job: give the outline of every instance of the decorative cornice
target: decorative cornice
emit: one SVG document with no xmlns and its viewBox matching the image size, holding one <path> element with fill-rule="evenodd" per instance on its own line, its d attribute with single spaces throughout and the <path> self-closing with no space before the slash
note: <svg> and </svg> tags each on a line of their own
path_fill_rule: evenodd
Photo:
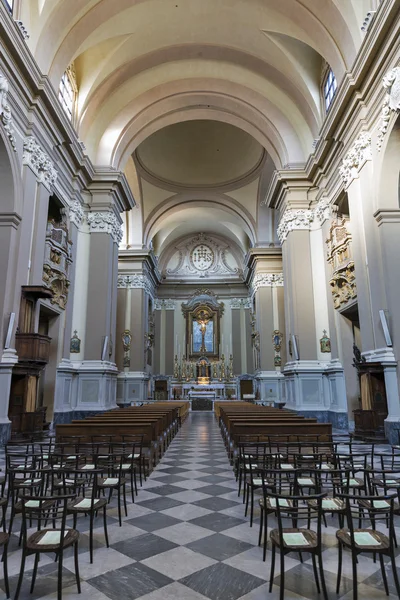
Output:
<svg viewBox="0 0 400 600">
<path fill-rule="evenodd" d="M 29 39 L 29 34 L 26 28 L 21 20 L 15 20 L 15 22 L 24 40 Z"/>
<path fill-rule="evenodd" d="M 77 199 L 69 208 L 69 214 L 70 222 L 74 224 L 79 228 L 81 225 L 83 221 L 84 217 L 84 211 L 81 204 Z"/>
<path fill-rule="evenodd" d="M 117 287 L 121 289 L 143 289 L 152 297 L 154 297 L 154 288 L 151 282 L 146 275 L 140 274 L 134 274 L 132 275 L 118 275 Z"/>
<path fill-rule="evenodd" d="M 377 140 L 377 149 L 379 153 L 383 144 L 383 140 L 387 132 L 391 115 L 391 111 L 400 111 L 400 67 L 395 67 L 384 76 L 382 82 L 383 87 L 387 90 L 381 110 L 381 124 L 378 129 L 379 133 Z"/>
<path fill-rule="evenodd" d="M 251 309 L 252 307 L 252 303 L 251 298 L 231 298 L 230 303 L 231 309 L 238 309 L 242 308 L 247 309 Z"/>
<path fill-rule="evenodd" d="M 251 286 L 252 294 L 255 294 L 259 288 L 264 287 L 282 287 L 284 284 L 284 280 L 283 273 L 257 273 L 254 277 Z"/>
<path fill-rule="evenodd" d="M 176 306 L 174 300 L 168 299 L 155 299 L 154 305 L 154 309 L 157 310 L 163 310 L 161 309 L 170 310 L 175 310 Z"/>
<path fill-rule="evenodd" d="M 90 230 L 90 233 L 106 233 L 111 235 L 115 243 L 119 244 L 122 239 L 122 230 L 120 222 L 113 211 L 109 211 L 105 212 L 92 212 L 88 213 L 87 218 Z"/>
<path fill-rule="evenodd" d="M 339 172 L 347 188 L 355 178 L 358 178 L 359 171 L 366 161 L 372 160 L 371 135 L 367 132 L 362 132 L 354 142 L 350 150 L 348 151 L 343 160 Z"/>
<path fill-rule="evenodd" d="M 8 81 L 0 70 L 0 119 L 4 127 L 6 134 L 9 139 L 11 144 L 14 151 L 16 151 L 16 140 L 14 134 L 13 121 L 10 107 L 7 101 L 7 97 L 9 89 Z"/>
<path fill-rule="evenodd" d="M 23 164 L 28 165 L 37 176 L 38 181 L 42 183 L 50 190 L 55 183 L 58 175 L 53 163 L 48 156 L 42 149 L 38 142 L 33 136 L 25 138 L 23 145 Z"/>
<path fill-rule="evenodd" d="M 309 230 L 314 218 L 314 211 L 307 209 L 297 209 L 299 210 L 287 209 L 281 219 L 277 231 L 278 237 L 281 243 L 285 241 L 289 233 L 294 230 Z"/>
</svg>

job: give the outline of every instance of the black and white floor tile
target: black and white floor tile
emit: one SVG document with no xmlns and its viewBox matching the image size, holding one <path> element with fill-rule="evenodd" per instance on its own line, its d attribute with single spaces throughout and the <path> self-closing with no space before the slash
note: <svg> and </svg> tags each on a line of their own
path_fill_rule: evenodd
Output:
<svg viewBox="0 0 400 600">
<path fill-rule="evenodd" d="M 269 550 L 266 563 L 262 562 L 262 549 L 258 547 L 258 512 L 252 529 L 244 515 L 244 507 L 237 493 L 237 486 L 213 413 L 198 413 L 190 415 L 160 463 L 140 490 L 134 505 L 130 504 L 122 527 L 118 526 L 116 505 L 111 503 L 108 514 L 110 549 L 105 548 L 103 528 L 100 519 L 95 531 L 95 546 L 94 563 L 90 565 L 88 546 L 88 523 L 84 518 L 77 522 L 81 535 L 79 559 L 83 593 L 78 595 L 74 579 L 73 557 L 68 553 L 64 559 L 63 600 L 223 600 L 277 600 L 279 596 L 279 559 L 277 563 L 272 594 L 268 592 L 270 560 Z M 311 560 L 300 563 L 296 554 L 285 557 L 285 600 L 312 600 L 319 597 L 314 584 Z M 324 569 L 330 598 L 348 600 L 352 598 L 351 562 L 345 559 L 340 596 L 336 595 L 337 552 L 334 522 L 324 530 Z M 29 559 L 25 574 L 25 579 L 20 600 L 56 600 L 57 565 L 51 557 L 43 556 L 34 593 L 29 594 L 30 578 L 33 562 Z M 379 564 L 367 557 L 360 557 L 358 566 L 359 598 L 377 600 L 385 598 Z M 17 536 L 13 535 L 10 548 L 9 561 L 11 592 L 15 590 L 21 556 Z M 387 565 L 391 594 L 390 599 L 396 598 L 389 565 Z"/>
</svg>

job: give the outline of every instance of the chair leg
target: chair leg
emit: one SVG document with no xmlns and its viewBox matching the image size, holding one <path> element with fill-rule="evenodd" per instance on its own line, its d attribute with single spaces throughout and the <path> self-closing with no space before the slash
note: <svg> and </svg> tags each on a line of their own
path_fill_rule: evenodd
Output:
<svg viewBox="0 0 400 600">
<path fill-rule="evenodd" d="M 266 557 L 268 537 L 268 515 L 267 511 L 265 511 L 264 530 L 263 549 L 263 562 L 267 561 L 266 560 Z"/>
<path fill-rule="evenodd" d="M 106 510 L 106 506 L 104 506 L 103 511 L 103 515 L 104 531 L 106 543 L 107 549 L 109 546 L 108 534 L 107 525 Z"/>
<path fill-rule="evenodd" d="M 270 581 L 269 592 L 271 592 L 272 591 L 274 575 L 275 565 L 275 560 L 276 548 L 274 543 L 272 543 L 272 549 L 271 564 L 270 577 Z"/>
<path fill-rule="evenodd" d="M 14 600 L 18 600 L 23 580 L 24 574 L 26 557 L 26 553 L 25 549 L 23 549 L 21 563 L 20 572 L 17 587 L 14 598 Z"/>
<path fill-rule="evenodd" d="M 395 559 L 393 552 L 390 557 L 391 561 L 392 568 L 394 580 L 395 585 L 398 597 L 400 598 L 400 588 Z"/>
<path fill-rule="evenodd" d="M 4 578 L 4 582 L 6 594 L 6 599 L 10 598 L 9 582 L 8 577 L 8 564 L 7 560 L 8 560 L 7 554 L 8 548 L 8 542 L 7 542 L 4 547 L 3 554 L 3 562 Z"/>
<path fill-rule="evenodd" d="M 358 600 L 358 592 L 357 571 L 357 556 L 352 551 L 352 563 L 353 583 L 353 600 Z"/>
<path fill-rule="evenodd" d="M 78 556 L 79 558 L 78 549 L 78 541 L 74 546 L 74 555 L 75 571 L 76 581 L 78 592 L 79 593 L 81 593 L 81 588 L 79 572 L 79 563 Z"/>
<path fill-rule="evenodd" d="M 340 542 L 339 541 L 338 552 L 338 568 L 337 577 L 336 594 L 339 594 L 341 578 L 342 564 L 342 546 Z"/>
<path fill-rule="evenodd" d="M 136 469 L 134 469 L 133 474 L 134 481 L 134 485 L 136 496 L 138 495 L 137 478 Z"/>
<path fill-rule="evenodd" d="M 389 592 L 387 579 L 384 562 L 383 560 L 383 556 L 380 552 L 379 555 L 380 563 L 382 575 L 385 590 L 387 597 L 389 594 Z"/>
<path fill-rule="evenodd" d="M 123 499 L 125 512 L 125 516 L 128 516 L 127 508 L 126 495 L 126 487 L 124 483 L 123 488 Z"/>
<path fill-rule="evenodd" d="M 94 515 L 94 511 L 91 511 L 90 514 L 90 528 L 89 532 L 90 560 L 91 565 L 93 562 L 93 525 Z"/>
<path fill-rule="evenodd" d="M 321 550 L 318 555 L 319 568 L 321 583 L 324 600 L 328 600 L 328 596 L 327 591 L 325 579 L 323 566 Z"/>
<path fill-rule="evenodd" d="M 131 482 L 130 480 L 131 488 L 131 495 L 132 503 L 134 503 L 134 491 L 133 474 L 133 470 L 131 470 Z"/>
<path fill-rule="evenodd" d="M 261 507 L 260 522 L 259 531 L 258 546 L 262 545 L 261 544 L 262 536 L 263 525 L 264 517 L 264 511 Z"/>
<path fill-rule="evenodd" d="M 122 526 L 121 507 L 121 501 L 120 486 L 118 486 L 117 496 L 118 510 L 119 524 L 120 528 Z"/>
<path fill-rule="evenodd" d="M 35 557 L 34 566 L 31 583 L 30 592 L 32 594 L 34 589 L 38 566 L 39 558 L 39 553 L 36 553 Z"/>
<path fill-rule="evenodd" d="M 312 561 L 314 576 L 318 594 L 321 592 L 320 587 L 317 569 L 316 565 L 315 554 L 312 554 Z"/>
<path fill-rule="evenodd" d="M 60 550 L 58 561 L 58 577 L 57 596 L 57 600 L 62 600 L 62 579 L 63 559 L 63 552 L 64 551 Z"/>
<path fill-rule="evenodd" d="M 254 526 L 253 525 L 254 506 L 254 489 L 252 485 L 250 490 L 251 492 L 251 499 L 250 518 L 250 527 Z"/>
<path fill-rule="evenodd" d="M 280 596 L 280 600 L 284 600 L 284 594 L 285 588 L 284 590 L 285 572 L 284 557 L 284 553 L 282 549 L 280 549 Z"/>
</svg>

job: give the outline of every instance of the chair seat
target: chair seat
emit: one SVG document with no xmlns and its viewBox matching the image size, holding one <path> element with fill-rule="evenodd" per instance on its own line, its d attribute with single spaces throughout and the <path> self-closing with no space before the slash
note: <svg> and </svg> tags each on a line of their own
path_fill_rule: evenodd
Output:
<svg viewBox="0 0 400 600">
<path fill-rule="evenodd" d="M 335 512 L 345 512 L 345 504 L 343 500 L 338 498 L 330 497 L 325 497 L 322 501 L 322 512 L 328 512 L 326 513 Z M 317 500 L 307 500 L 307 504 L 313 508 L 317 509 L 318 504 Z"/>
<path fill-rule="evenodd" d="M 66 478 L 65 481 L 57 481 L 55 482 L 53 487 L 57 488 L 66 487 L 70 488 L 82 486 L 85 482 L 85 480 L 81 478 L 74 479 Z"/>
<path fill-rule="evenodd" d="M 43 501 L 41 507 L 42 505 L 42 510 L 50 509 L 54 504 L 54 502 L 52 501 Z M 22 512 L 22 501 L 17 501 L 14 505 L 14 509 L 16 513 L 18 513 Z M 32 506 L 30 506 L 26 504 L 26 507 L 31 511 L 36 507 Z M 32 501 L 31 499 L 31 502 L 35 502 L 34 500 Z"/>
<path fill-rule="evenodd" d="M 374 501 L 374 505 L 375 506 L 371 507 L 371 502 L 368 500 L 363 500 L 362 498 L 358 500 L 358 504 L 368 510 L 368 509 L 375 508 L 376 510 L 383 511 L 387 510 L 388 512 L 390 509 L 390 503 L 384 500 L 380 500 Z M 400 506 L 398 503 L 394 503 L 393 506 L 393 510 L 394 514 L 398 515 L 400 512 Z"/>
<path fill-rule="evenodd" d="M 67 513 L 89 513 L 91 510 L 91 506 L 78 506 L 86 501 L 91 502 L 91 498 L 77 497 L 72 502 L 68 504 L 67 509 Z M 107 500 L 104 498 L 95 499 L 93 509 L 98 510 L 102 508 L 107 504 Z"/>
<path fill-rule="evenodd" d="M 306 543 L 297 544 L 284 541 L 284 549 L 292 549 L 297 551 L 304 550 L 304 551 L 317 548 L 317 533 L 311 530 L 305 529 L 288 528 L 284 528 L 282 531 L 284 536 L 287 534 L 303 534 Z M 280 547 L 279 529 L 275 529 L 271 531 L 270 536 L 271 541 L 277 546 Z"/>
<path fill-rule="evenodd" d="M 349 488 L 363 488 L 365 487 L 365 483 L 363 479 L 354 477 L 350 477 L 349 482 Z M 340 480 L 338 479 L 334 479 L 334 484 L 339 487 L 346 486 L 347 482 L 347 479 Z"/>
<path fill-rule="evenodd" d="M 394 477 L 392 478 L 390 477 L 386 479 L 385 480 L 381 479 L 374 478 L 371 480 L 372 484 L 377 486 L 378 487 L 383 487 L 387 489 L 396 489 L 400 487 L 400 479 Z"/>
<path fill-rule="evenodd" d="M 28 479 L 14 480 L 14 484 L 13 484 L 15 488 L 32 487 L 38 487 L 43 484 L 43 479 L 41 478 L 26 478 Z"/>
<path fill-rule="evenodd" d="M 79 539 L 79 532 L 74 529 L 69 529 L 65 530 L 67 534 L 65 536 L 63 541 L 59 543 L 48 543 L 50 544 L 39 543 L 46 533 L 51 533 L 56 531 L 60 532 L 60 530 L 48 529 L 43 529 L 45 530 L 38 531 L 34 533 L 28 538 L 27 543 L 27 549 L 38 552 L 56 552 L 60 550 L 61 546 L 65 549 L 76 543 Z"/>
<path fill-rule="evenodd" d="M 126 479 L 124 478 L 112 477 L 105 477 L 97 479 L 97 483 L 98 487 L 105 488 L 118 488 L 118 487 L 126 484 Z"/>
<path fill-rule="evenodd" d="M 246 484 L 255 487 L 262 487 L 262 479 L 257 477 L 254 477 L 252 478 L 248 476 L 246 478 Z"/>
<path fill-rule="evenodd" d="M 357 542 L 357 538 L 355 541 L 355 546 L 358 550 L 363 551 L 379 551 L 386 550 L 390 547 L 390 543 L 388 537 L 381 532 L 376 530 L 362 529 L 354 529 L 355 537 L 358 534 L 369 534 L 379 543 L 375 544 L 370 544 Z M 336 536 L 339 541 L 344 545 L 349 548 L 351 547 L 351 542 L 350 533 L 348 529 L 341 529 L 336 532 Z"/>
<path fill-rule="evenodd" d="M 266 500 L 266 504 L 267 504 L 266 508 L 267 512 L 272 512 L 270 513 L 276 512 L 276 499 L 267 497 Z M 283 512 L 285 508 L 292 507 L 293 503 L 289 500 L 285 500 L 284 498 L 279 498 L 280 507 Z M 260 498 L 259 500 L 259 504 L 262 509 L 264 509 L 264 498 Z"/>
</svg>

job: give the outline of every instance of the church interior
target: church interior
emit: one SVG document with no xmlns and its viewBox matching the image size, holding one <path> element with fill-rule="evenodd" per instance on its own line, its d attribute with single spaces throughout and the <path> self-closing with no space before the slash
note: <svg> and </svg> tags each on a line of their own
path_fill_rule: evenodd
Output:
<svg viewBox="0 0 400 600">
<path fill-rule="evenodd" d="M 303 600 L 400 598 L 397 568 L 400 536 L 400 307 L 400 105 L 400 0 L 4 0 L 0 0 L 0 550 L 0 595 L 17 600 L 121 600 Z"/>
</svg>

